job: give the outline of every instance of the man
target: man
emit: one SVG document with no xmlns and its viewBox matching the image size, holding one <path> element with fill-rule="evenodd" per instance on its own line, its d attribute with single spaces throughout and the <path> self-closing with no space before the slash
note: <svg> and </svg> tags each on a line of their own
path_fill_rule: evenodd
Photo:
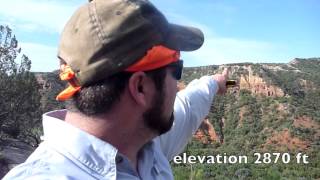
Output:
<svg viewBox="0 0 320 180">
<path fill-rule="evenodd" d="M 177 82 L 181 77 L 183 67 L 179 52 L 195 50 L 201 47 L 204 38 L 202 32 L 195 28 L 169 24 L 165 18 L 150 2 L 143 0 L 95 0 L 86 4 L 77 10 L 66 25 L 62 33 L 59 48 L 58 56 L 61 61 L 61 69 L 60 78 L 69 82 L 69 87 L 58 95 L 57 100 L 70 100 L 66 110 L 55 111 L 43 114 L 44 140 L 31 156 L 22 164 L 10 171 L 4 179 L 148 179 L 173 179 L 169 161 L 181 152 L 208 112 L 215 94 L 226 92 L 226 70 L 222 75 L 206 76 L 192 82 L 182 91 L 177 94 Z"/>
</svg>

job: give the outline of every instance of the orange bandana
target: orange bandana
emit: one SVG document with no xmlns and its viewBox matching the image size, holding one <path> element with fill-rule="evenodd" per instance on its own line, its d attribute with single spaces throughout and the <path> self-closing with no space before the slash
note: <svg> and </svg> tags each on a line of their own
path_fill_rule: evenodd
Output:
<svg viewBox="0 0 320 180">
<path fill-rule="evenodd" d="M 60 73 L 59 75 L 61 80 L 64 80 L 69 82 L 69 84 L 68 88 L 67 88 L 61 92 L 59 94 L 56 98 L 56 100 L 60 101 L 64 101 L 70 98 L 77 92 L 82 88 L 80 87 L 76 81 L 75 74 L 70 67 L 71 66 L 65 65 L 67 64 L 62 64 L 60 67 Z"/>
<path fill-rule="evenodd" d="M 180 57 L 180 52 L 165 47 L 160 45 L 152 47 L 150 50 L 148 50 L 147 54 L 136 63 L 127 68 L 127 69 L 124 71 L 129 72 L 148 71 L 160 68 L 165 66 L 171 63 L 178 61 Z M 81 87 L 82 86 L 79 86 L 76 79 L 75 74 L 69 66 L 65 64 L 64 64 L 60 66 L 60 75 L 59 75 L 61 80 L 65 80 L 69 82 L 69 87 L 62 91 L 56 98 L 56 100 L 60 101 L 64 101 L 70 99 L 76 92 L 80 91 Z"/>
<path fill-rule="evenodd" d="M 160 45 L 156 46 L 155 45 L 152 49 L 148 50 L 147 54 L 141 59 L 136 63 L 132 65 L 124 71 L 130 72 L 147 71 L 157 69 L 174 62 L 178 61 L 180 58 L 180 54 L 179 52 L 165 47 Z"/>
</svg>

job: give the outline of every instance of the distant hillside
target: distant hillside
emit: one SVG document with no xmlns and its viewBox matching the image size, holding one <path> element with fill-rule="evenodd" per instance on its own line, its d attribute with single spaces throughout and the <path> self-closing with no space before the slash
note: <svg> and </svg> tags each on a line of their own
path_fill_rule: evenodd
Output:
<svg viewBox="0 0 320 180">
<path fill-rule="evenodd" d="M 218 66 L 207 66 L 191 68 L 185 68 L 183 79 L 179 86 L 183 87 L 193 79 L 208 74 L 222 72 L 223 68 L 230 68 L 230 78 L 237 80 L 238 86 L 230 89 L 224 97 L 216 97 L 207 120 L 202 125 L 185 151 L 189 155 L 214 155 L 218 154 L 241 155 L 251 156 L 251 160 L 257 158 L 252 155 L 256 152 L 267 153 L 290 153 L 292 158 L 299 152 L 307 154 L 309 158 L 310 164 L 296 164 L 293 159 L 289 164 L 280 163 L 260 164 L 249 163 L 244 165 L 240 164 L 190 164 L 178 165 L 174 164 L 175 179 L 187 179 L 191 177 L 201 179 L 256 179 L 263 177 L 262 179 L 278 179 L 282 178 L 289 179 L 315 179 L 320 178 L 320 67 L 320 57 L 310 59 L 295 59 L 286 64 L 257 64 L 251 63 L 229 64 Z"/>
<path fill-rule="evenodd" d="M 201 76 L 221 72 L 225 68 L 230 68 L 230 79 L 234 79 L 238 82 L 238 86 L 229 89 L 225 96 L 216 96 L 214 103 L 207 118 L 185 150 L 188 155 L 196 155 L 207 156 L 220 154 L 235 155 L 245 155 L 252 158 L 248 164 L 176 164 L 172 163 L 175 176 L 175 179 L 279 179 L 320 179 L 320 73 L 320 58 L 312 58 L 310 59 L 295 59 L 286 64 L 266 64 L 242 63 L 185 68 L 182 80 L 179 83 L 179 87 L 183 89 L 190 81 Z M 58 71 L 47 73 L 34 73 L 40 85 L 42 112 L 63 108 L 63 104 L 55 100 L 56 95 L 65 87 L 65 83 L 59 80 Z M 282 163 L 256 164 L 252 162 L 255 152 L 267 153 L 289 153 L 292 159 L 289 164 Z M 300 152 L 308 155 L 309 164 L 295 164 L 293 157 Z"/>
<path fill-rule="evenodd" d="M 51 72 L 45 73 L 43 72 L 35 73 L 36 78 L 41 88 L 40 90 L 41 96 L 42 111 L 45 112 L 54 110 L 64 108 L 64 104 L 55 100 L 56 97 L 58 93 L 62 91 L 66 86 L 66 82 L 61 81 L 59 78 L 59 70 Z"/>
</svg>

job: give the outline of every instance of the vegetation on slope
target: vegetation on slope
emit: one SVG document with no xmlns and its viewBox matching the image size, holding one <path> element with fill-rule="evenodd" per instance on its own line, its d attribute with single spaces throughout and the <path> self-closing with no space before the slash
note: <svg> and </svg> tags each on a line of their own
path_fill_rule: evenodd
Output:
<svg viewBox="0 0 320 180">
<path fill-rule="evenodd" d="M 249 162 L 245 164 L 241 164 L 237 163 L 233 164 L 218 163 L 212 164 L 176 164 L 172 163 L 176 179 L 282 179 L 315 179 L 320 178 L 320 154 L 319 150 L 320 134 L 320 113 L 320 93 L 318 80 L 319 80 L 320 59 L 296 59 L 295 64 L 288 65 L 284 64 L 271 66 L 282 66 L 281 70 L 275 70 L 267 65 L 259 64 L 251 64 L 251 68 L 254 74 L 258 75 L 264 79 L 269 85 L 278 86 L 285 92 L 285 96 L 281 97 L 270 97 L 251 93 L 251 91 L 243 89 L 236 92 L 232 90 L 223 97 L 216 97 L 214 104 L 210 111 L 209 118 L 220 138 L 223 138 L 223 143 L 217 142 L 213 142 L 210 144 L 202 144 L 194 139 L 189 143 L 185 151 L 188 155 L 212 156 L 213 155 L 231 155 L 238 156 L 243 155 L 248 156 Z M 258 159 L 253 153 L 289 153 L 291 159 L 288 164 L 282 162 L 282 160 L 275 163 L 265 163 L 257 164 L 253 161 Z M 230 76 L 235 78 L 241 75 L 248 75 L 245 66 L 250 66 L 250 64 L 237 64 L 236 71 Z M 297 163 L 295 157 L 299 152 L 308 155 L 309 164 Z M 197 72 L 197 69 L 190 68 L 186 72 Z M 192 73 L 193 77 L 199 77 L 198 73 Z M 223 127 L 220 125 L 223 118 Z M 305 125 L 308 121 L 311 125 Z"/>
</svg>

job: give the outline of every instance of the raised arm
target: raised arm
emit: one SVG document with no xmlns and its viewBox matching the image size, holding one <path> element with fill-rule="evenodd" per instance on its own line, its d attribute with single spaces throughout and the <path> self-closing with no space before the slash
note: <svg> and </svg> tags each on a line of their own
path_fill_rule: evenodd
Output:
<svg viewBox="0 0 320 180">
<path fill-rule="evenodd" d="M 202 120 L 207 116 L 214 97 L 217 93 L 222 94 L 226 91 L 226 80 L 229 73 L 225 70 L 223 74 L 219 74 L 212 76 L 205 76 L 199 79 L 194 80 L 183 90 L 177 93 L 174 106 L 174 114 L 175 118 L 173 126 L 171 130 L 165 134 L 159 137 L 159 141 L 163 152 L 170 161 L 174 156 L 175 156 L 182 152 L 189 140 L 201 124 Z"/>
</svg>

